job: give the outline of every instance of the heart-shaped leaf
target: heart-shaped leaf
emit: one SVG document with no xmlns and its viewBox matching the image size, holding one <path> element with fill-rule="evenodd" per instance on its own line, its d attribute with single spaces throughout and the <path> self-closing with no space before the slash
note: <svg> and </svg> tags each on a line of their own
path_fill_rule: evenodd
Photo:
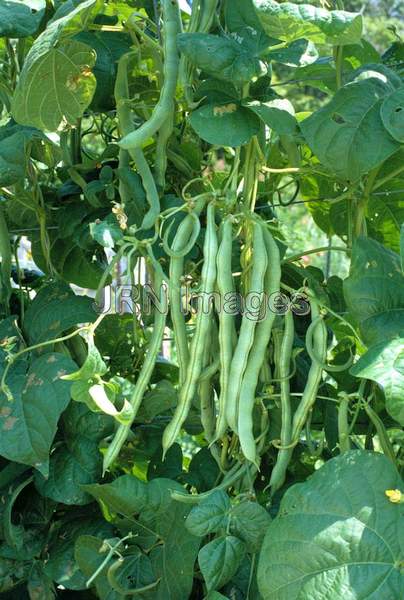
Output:
<svg viewBox="0 0 404 600">
<path fill-rule="evenodd" d="M 269 526 L 260 556 L 258 571 L 258 585 L 264 600 L 303 600 L 345 598 L 352 600 L 385 600 L 402 598 L 404 591 L 404 575 L 402 571 L 404 527 L 400 505 L 392 504 L 385 495 L 386 490 L 401 488 L 402 481 L 391 461 L 381 454 L 353 450 L 329 461 L 306 482 L 289 488 L 282 500 L 279 515 Z"/>
</svg>

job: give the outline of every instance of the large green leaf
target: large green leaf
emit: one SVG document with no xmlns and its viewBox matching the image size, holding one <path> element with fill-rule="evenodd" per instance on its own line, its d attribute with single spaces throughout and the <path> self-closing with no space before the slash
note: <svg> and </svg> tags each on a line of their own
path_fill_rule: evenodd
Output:
<svg viewBox="0 0 404 600">
<path fill-rule="evenodd" d="M 290 42 L 302 38 L 307 39 L 319 44 L 327 43 L 335 45 L 341 45 L 357 43 L 360 41 L 362 32 L 362 18 L 360 14 L 337 10 L 331 11 L 308 4 L 295 4 L 288 2 L 279 4 L 273 0 L 252 0 L 267 34 L 284 41 Z"/>
<path fill-rule="evenodd" d="M 200 502 L 197 506 L 193 507 L 186 520 L 186 528 L 193 534 L 202 537 L 213 532 L 217 532 L 227 527 L 229 519 L 230 505 L 230 500 L 227 494 L 223 491 L 218 490 L 210 494 L 207 498 Z"/>
<path fill-rule="evenodd" d="M 372 346 L 359 360 L 351 369 L 350 372 L 353 376 L 372 380 L 379 384 L 383 389 L 386 399 L 386 408 L 389 414 L 399 423 L 404 426 L 404 338 L 395 338 L 386 342 L 381 342 Z"/>
<path fill-rule="evenodd" d="M 400 250 L 400 228 L 402 223 L 404 223 L 404 199 L 401 192 L 404 188 L 404 181 L 399 179 L 397 180 L 392 180 L 387 183 L 370 196 L 367 209 L 367 219 L 371 226 L 373 232 L 378 235 L 378 240 L 382 242 L 388 248 L 398 253 Z"/>
<path fill-rule="evenodd" d="M 259 503 L 250 501 L 242 501 L 232 507 L 230 515 L 230 531 L 241 539 L 246 543 L 248 549 L 251 553 L 255 553 L 259 551 L 261 546 L 267 529 L 271 519 L 269 513 Z"/>
<path fill-rule="evenodd" d="M 379 165 L 399 148 L 399 143 L 391 137 L 385 128 L 380 116 L 380 110 L 384 97 L 390 93 L 392 86 L 375 77 L 349 83 L 339 90 L 328 104 L 300 123 L 301 130 L 309 146 L 318 157 L 320 161 L 339 177 L 346 180 L 355 181 L 362 175 Z"/>
<path fill-rule="evenodd" d="M 389 600 L 401 598 L 404 594 L 404 574 L 402 569 L 404 548 L 404 524 L 400 505 L 391 504 L 384 491 L 402 487 L 402 482 L 392 463 L 384 455 L 360 451 L 351 451 L 329 461 L 306 482 L 292 486 L 286 493 L 282 501 L 278 517 L 269 526 L 260 556 L 258 571 L 258 584 L 264 600 L 331 600 L 343 598 L 347 600 Z"/>
<path fill-rule="evenodd" d="M 171 500 L 171 490 L 183 490 L 182 486 L 169 479 L 153 479 L 150 483 L 145 483 L 130 475 L 120 477 L 110 484 L 84 486 L 84 489 L 108 507 L 112 511 L 128 517 L 137 516 L 138 525 L 137 529 L 139 536 L 144 536 L 149 532 L 155 532 L 159 538 L 160 543 L 155 545 L 156 539 L 153 535 L 145 538 L 146 549 L 150 544 L 154 546 L 150 553 L 150 557 L 156 578 L 161 578 L 161 582 L 153 593 L 153 600 L 188 600 L 192 587 L 194 565 L 199 545 L 200 539 L 190 533 L 185 527 L 185 519 L 189 511 L 189 506 Z"/>
<path fill-rule="evenodd" d="M 404 87 L 396 90 L 389 95 L 383 102 L 381 109 L 381 117 L 384 125 L 393 138 L 402 144 L 404 143 Z"/>
<path fill-rule="evenodd" d="M 244 105 L 251 110 L 271 129 L 280 135 L 296 135 L 298 131 L 297 123 L 293 106 L 287 99 L 275 99 L 264 103 L 265 102 L 252 101 L 244 103 Z"/>
<path fill-rule="evenodd" d="M 241 540 L 234 536 L 227 535 L 215 539 L 202 547 L 198 555 L 198 562 L 202 573 L 205 580 L 208 591 L 221 588 L 231 579 L 238 569 L 245 555 L 246 551 L 245 545 Z"/>
<path fill-rule="evenodd" d="M 24 38 L 35 34 L 39 27 L 45 12 L 45 1 L 40 2 L 30 1 L 26 1 L 0 0 L 0 37 L 17 38 Z"/>
<path fill-rule="evenodd" d="M 125 553 L 122 560 L 117 566 L 117 556 L 107 562 L 104 568 L 94 581 L 97 593 L 97 597 L 101 600 L 120 600 L 132 595 L 130 591 L 146 586 L 152 585 L 152 596 L 142 594 L 141 598 L 155 598 L 158 583 L 149 557 L 136 546 L 131 546 Z M 101 540 L 93 536 L 83 535 L 78 538 L 75 551 L 75 558 L 86 577 L 90 578 L 101 565 L 104 560 L 107 549 Z M 116 574 L 116 582 L 119 587 L 119 592 L 114 588 L 107 574 L 111 568 L 118 567 Z"/>
<path fill-rule="evenodd" d="M 202 33 L 186 33 L 178 35 L 178 48 L 195 66 L 213 77 L 240 85 L 251 81 L 254 77 L 258 77 L 266 73 L 263 63 L 248 50 L 243 45 L 232 38 Z"/>
<path fill-rule="evenodd" d="M 54 131 L 67 124 L 74 125 L 90 103 L 94 93 L 96 82 L 91 70 L 95 62 L 95 54 L 92 49 L 84 44 L 67 39 L 73 35 L 82 31 L 101 9 L 103 0 L 87 0 L 82 2 L 67 14 L 51 22 L 42 34 L 36 39 L 25 60 L 13 99 L 12 110 L 14 118 L 21 124 L 32 125 L 46 131 Z"/>
<path fill-rule="evenodd" d="M 364 341 L 368 345 L 387 340 L 399 336 L 404 337 L 404 276 L 401 270 L 399 256 L 385 248 L 379 243 L 368 238 L 359 238 L 354 244 L 352 252 L 352 260 L 349 277 L 344 281 L 344 294 L 348 309 L 359 324 Z"/>
<path fill-rule="evenodd" d="M 224 146 L 236 147 L 246 143 L 255 135 L 258 133 L 260 126 L 260 120 L 254 112 L 234 102 L 227 103 L 207 104 L 200 107 L 191 114 L 190 121 L 193 128 L 200 137 L 212 144 Z"/>
<path fill-rule="evenodd" d="M 93 483 L 101 478 L 102 472 L 102 457 L 99 451 L 97 442 L 82 437 L 78 437 L 58 446 L 50 458 L 48 479 L 46 479 L 40 474 L 36 474 L 35 483 L 38 490 L 43 496 L 67 505 L 84 505 L 92 502 L 92 497 L 83 489 L 82 485 Z"/>
<path fill-rule="evenodd" d="M 7 384 L 14 399 L 10 400 L 2 393 L 0 397 L 0 417 L 1 421 L 0 454 L 10 460 L 34 466 L 46 477 L 49 471 L 49 452 L 54 437 L 56 433 L 57 423 L 61 414 L 66 408 L 70 400 L 70 383 L 60 379 L 61 376 L 76 369 L 75 363 L 64 355 L 56 353 L 47 353 L 33 361 L 27 373 L 26 377 L 22 377 L 20 371 L 15 372 L 11 371 L 7 379 Z"/>
<path fill-rule="evenodd" d="M 74 557 L 74 548 L 76 540 L 79 536 L 90 535 L 102 539 L 113 537 L 113 526 L 101 518 L 95 516 L 92 518 L 72 518 L 72 514 L 67 513 L 65 520 L 60 525 L 57 536 L 51 540 L 48 549 L 49 556 L 45 565 L 45 572 L 57 583 L 67 589 L 76 590 L 81 590 L 86 588 L 86 577 L 81 571 Z"/>
<path fill-rule="evenodd" d="M 93 322 L 96 317 L 91 299 L 83 296 L 76 296 L 68 285 L 61 282 L 50 284 L 41 288 L 25 314 L 24 329 L 28 336 L 31 344 L 35 344 L 50 339 L 58 337 L 62 332 L 80 323 L 86 323 Z"/>
<path fill-rule="evenodd" d="M 11 121 L 0 128 L 0 186 L 10 186 L 24 179 L 30 155 L 44 163 L 52 162 L 52 157 L 55 147 L 52 143 L 42 132 L 30 127 L 23 127 Z M 21 212 L 21 204 L 19 204 L 19 209 Z"/>
<path fill-rule="evenodd" d="M 92 49 L 79 42 L 69 40 L 42 55 L 31 68 L 27 67 L 23 69 L 13 100 L 13 116 L 19 123 L 34 126 L 45 131 L 55 131 L 67 125 L 75 125 L 91 102 L 96 86 L 96 80 L 90 69 L 95 65 L 95 55 Z"/>
</svg>

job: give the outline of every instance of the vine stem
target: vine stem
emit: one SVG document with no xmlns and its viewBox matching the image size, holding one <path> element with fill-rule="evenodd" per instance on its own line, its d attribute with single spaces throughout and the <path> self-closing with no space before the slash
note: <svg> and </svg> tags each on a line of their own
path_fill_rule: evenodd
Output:
<svg viewBox="0 0 404 600">
<path fill-rule="evenodd" d="M 9 391 L 6 385 L 6 378 L 11 367 L 19 357 L 36 349 L 56 344 L 70 339 L 85 331 L 93 333 L 103 319 L 107 315 L 104 313 L 97 318 L 95 322 L 79 328 L 70 334 L 35 344 L 27 347 L 10 356 L 7 364 L 5 367 L 0 384 L 0 389 L 9 399 Z"/>
</svg>

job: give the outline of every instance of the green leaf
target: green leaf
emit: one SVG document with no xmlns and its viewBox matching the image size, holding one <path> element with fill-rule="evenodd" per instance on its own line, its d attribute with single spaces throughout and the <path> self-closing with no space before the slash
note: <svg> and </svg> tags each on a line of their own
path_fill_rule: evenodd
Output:
<svg viewBox="0 0 404 600">
<path fill-rule="evenodd" d="M 208 491 L 215 487 L 220 470 L 208 447 L 204 447 L 194 454 L 190 463 L 187 476 L 185 476 L 185 481 L 196 488 L 200 492 Z"/>
<path fill-rule="evenodd" d="M 9 592 L 9 598 L 11 595 L 11 590 L 26 579 L 29 573 L 31 567 L 31 563 L 14 560 L 0 557 L 0 593 L 5 593 Z"/>
<path fill-rule="evenodd" d="M 49 474 L 46 480 L 40 473 L 35 475 L 35 484 L 40 494 L 55 501 L 68 505 L 84 505 L 92 502 L 92 497 L 83 490 L 83 485 L 93 483 L 100 479 L 102 474 L 102 456 L 98 448 L 98 442 L 78 437 L 58 446 L 50 458 Z"/>
<path fill-rule="evenodd" d="M 99 575 L 95 578 L 94 582 L 97 592 L 98 597 L 104 600 L 116 600 L 132 595 L 129 591 L 145 586 L 150 585 L 157 581 L 154 574 L 150 558 L 135 546 L 131 546 L 126 552 L 118 566 L 116 556 L 109 560 Z M 101 565 L 105 558 L 103 542 L 95 537 L 86 535 L 79 537 L 76 544 L 75 555 L 77 561 L 86 577 L 90 578 L 93 574 Z M 115 571 L 115 581 L 118 588 L 117 592 L 111 584 L 111 579 L 106 575 L 112 566 L 119 568 Z"/>
<path fill-rule="evenodd" d="M 73 514 L 68 512 L 58 531 L 58 535 L 51 540 L 48 551 L 49 555 L 45 564 L 45 573 L 58 584 L 67 589 L 74 590 L 82 590 L 86 589 L 86 578 L 80 569 L 74 555 L 75 542 L 79 536 L 90 535 L 100 539 L 111 538 L 114 532 L 112 525 L 99 517 L 89 518 L 78 518 L 77 514 L 72 520 Z"/>
<path fill-rule="evenodd" d="M 296 135 L 298 131 L 297 123 L 293 106 L 287 99 L 275 99 L 264 103 L 256 101 L 246 102 L 243 105 L 253 111 L 269 128 L 273 130 L 279 135 Z"/>
<path fill-rule="evenodd" d="M 216 591 L 212 591 L 206 596 L 205 600 L 227 600 L 227 596 L 224 596 L 220 593 Z"/>
<path fill-rule="evenodd" d="M 221 37 L 216 35 L 203 33 L 184 33 L 178 35 L 178 47 L 181 53 L 187 57 L 194 66 L 217 79 L 231 82 L 237 85 L 241 85 L 250 81 L 254 78 L 265 74 L 266 70 L 263 63 L 233 38 L 225 37 Z"/>
<path fill-rule="evenodd" d="M 74 439 L 77 437 L 82 437 L 92 441 L 98 442 L 112 433 L 114 428 L 114 423 L 111 417 L 101 413 L 95 413 L 89 410 L 86 405 L 75 403 L 71 403 L 63 415 L 63 421 L 65 436 Z"/>
<path fill-rule="evenodd" d="M 256 502 L 245 501 L 235 505 L 231 508 L 230 523 L 230 529 L 232 533 L 240 538 L 246 543 L 248 551 L 252 553 L 256 553 L 260 550 L 265 534 L 271 520 L 268 512 L 261 505 Z"/>
<path fill-rule="evenodd" d="M 177 403 L 177 391 L 171 382 L 163 379 L 157 382 L 156 386 L 149 392 L 145 394 L 144 400 L 135 419 L 141 422 L 152 422 L 155 417 L 166 412 L 170 409 L 175 407 Z"/>
<path fill-rule="evenodd" d="M 260 556 L 258 571 L 258 585 L 264 600 L 312 600 L 316 598 L 346 598 L 358 600 L 385 600 L 402 597 L 404 590 L 404 579 L 401 571 L 404 533 L 401 507 L 390 503 L 384 491 L 402 487 L 402 482 L 391 461 L 381 454 L 359 451 L 352 451 L 326 462 L 307 482 L 295 485 L 288 489 L 282 500 L 279 515 L 269 526 Z"/>
<path fill-rule="evenodd" d="M 297 39 L 289 44 L 287 47 L 276 50 L 271 50 L 268 54 L 269 59 L 291 67 L 303 67 L 311 64 L 315 62 L 319 56 L 318 50 L 312 42 L 306 39 Z"/>
<path fill-rule="evenodd" d="M 364 341 L 368 346 L 400 336 L 404 337 L 404 276 L 401 269 L 399 256 L 385 248 L 379 243 L 368 238 L 359 238 L 355 243 L 352 250 L 352 259 L 349 277 L 344 282 L 344 294 L 348 309 L 359 325 Z"/>
<path fill-rule="evenodd" d="M 394 139 L 401 143 L 404 143 L 404 88 L 400 88 L 391 93 L 383 102 L 381 109 L 381 117 L 384 125 L 387 130 Z"/>
<path fill-rule="evenodd" d="M 27 57 L 13 100 L 13 115 L 16 121 L 22 124 L 35 126 L 44 131 L 55 131 L 68 125 L 75 125 L 91 102 L 95 90 L 96 80 L 90 69 L 95 65 L 95 56 L 93 50 L 86 45 L 73 41 L 66 41 L 65 43 L 44 54 L 32 65 Z"/>
<path fill-rule="evenodd" d="M 93 535 L 82 535 L 77 538 L 74 553 L 74 558 L 81 571 L 85 576 L 87 581 L 95 573 L 102 564 L 106 557 L 106 553 L 108 549 L 103 541 Z M 94 583 L 97 592 L 97 596 L 102 600 L 120 600 L 120 595 L 110 588 L 111 586 L 107 579 L 106 570 L 102 570 L 100 574 L 95 578 Z M 106 565 L 111 566 L 112 561 L 108 561 Z"/>
<path fill-rule="evenodd" d="M 72 360 L 63 355 L 55 353 L 47 353 L 33 361 L 25 378 L 11 370 L 7 382 L 13 396 L 13 401 L 9 401 L 2 392 L 0 399 L 0 426 L 2 433 L 0 440 L 0 454 L 13 461 L 34 466 L 46 477 L 49 471 L 49 452 L 54 437 L 56 433 L 57 423 L 61 414 L 66 408 L 70 400 L 70 383 L 61 380 L 61 376 L 77 368 Z"/>
<path fill-rule="evenodd" d="M 0 3 L 0 37 L 17 38 L 23 38 L 34 35 L 37 31 L 45 14 L 45 2 L 26 1 L 22 2 L 10 0 L 2 0 Z"/>
<path fill-rule="evenodd" d="M 103 247 L 106 248 L 114 248 L 116 243 L 121 240 L 123 236 L 123 232 L 114 215 L 110 215 L 101 221 L 97 220 L 96 222 L 90 223 L 90 231 L 91 237 Z"/>
<path fill-rule="evenodd" d="M 76 296 L 68 285 L 60 282 L 47 285 L 42 287 L 29 307 L 26 313 L 24 323 L 24 329 L 28 336 L 31 344 L 35 344 L 49 339 L 56 338 L 63 332 L 80 323 L 86 323 L 93 322 L 96 317 L 91 299 L 83 296 Z"/>
<path fill-rule="evenodd" d="M 10 186 L 24 179 L 29 159 L 31 155 L 45 163 L 52 163 L 51 157 L 55 150 L 55 147 L 50 140 L 39 131 L 29 127 L 23 127 L 12 122 L 12 121 L 0 128 L 0 186 Z M 21 204 L 19 204 L 19 210 L 21 210 Z"/>
<path fill-rule="evenodd" d="M 192 587 L 194 563 L 199 545 L 199 538 L 189 533 L 185 527 L 185 519 L 189 511 L 189 506 L 171 500 L 171 490 L 184 490 L 177 482 L 167 479 L 153 479 L 150 483 L 145 483 L 130 475 L 123 475 L 109 484 L 84 486 L 85 490 L 115 513 L 123 515 L 130 519 L 137 515 L 139 536 L 144 536 L 150 531 L 155 532 L 160 539 L 161 544 L 155 544 L 156 540 L 155 536 L 146 536 L 146 548 L 151 544 L 155 547 L 150 553 L 150 557 L 156 578 L 162 580 L 154 592 L 153 600 L 188 600 Z M 181 565 L 180 571 L 177 565 Z"/>
<path fill-rule="evenodd" d="M 197 536 L 202 537 L 211 533 L 220 531 L 222 529 L 226 529 L 229 520 L 230 502 L 228 495 L 224 492 L 219 490 L 210 494 L 207 498 L 200 502 L 197 506 L 193 507 L 186 520 L 186 527 L 191 533 Z"/>
<path fill-rule="evenodd" d="M 74 37 L 76 40 L 92 48 L 95 52 L 97 58 L 93 69 L 93 73 L 96 79 L 97 85 L 91 104 L 91 109 L 97 112 L 104 112 L 114 109 L 114 87 L 117 70 L 117 64 L 120 57 L 130 50 L 131 42 L 130 36 L 126 35 L 121 32 L 107 31 L 99 31 L 95 32 L 83 32 Z"/>
<path fill-rule="evenodd" d="M 280 4 L 272 0 L 252 0 L 255 8 L 267 34 L 283 41 L 291 42 L 300 38 L 304 38 L 320 44 L 328 43 L 334 45 L 354 44 L 360 41 L 362 33 L 362 18 L 360 14 L 339 10 L 329 11 L 323 8 L 318 8 L 308 4 L 295 4 L 288 2 Z"/>
<path fill-rule="evenodd" d="M 222 146 L 236 147 L 247 143 L 252 137 L 258 133 L 260 126 L 260 120 L 252 111 L 234 102 L 226 104 L 208 104 L 204 105 L 191 113 L 190 122 L 193 128 L 200 137 L 209 143 Z"/>
<path fill-rule="evenodd" d="M 217 538 L 202 547 L 198 555 L 198 562 L 208 590 L 220 589 L 224 585 L 231 579 L 238 569 L 245 555 L 246 549 L 244 543 L 236 537 L 227 535 L 223 537 Z"/>
<path fill-rule="evenodd" d="M 265 51 L 270 46 L 279 43 L 279 40 L 273 39 L 266 35 L 256 13 L 255 13 L 252 0 L 226 0 L 225 5 L 225 19 L 227 28 L 233 35 L 232 37 L 245 48 L 257 56 Z"/>
<path fill-rule="evenodd" d="M 30 600 L 54 600 L 56 592 L 52 580 L 45 574 L 43 562 L 34 562 L 34 563 L 30 571 L 29 578 L 27 582 L 27 589 Z"/>
<path fill-rule="evenodd" d="M 95 90 L 96 80 L 91 70 L 95 62 L 95 53 L 87 45 L 67 39 L 73 35 L 82 31 L 101 9 L 103 4 L 102 0 L 87 0 L 82 2 L 71 11 L 60 18 L 52 21 L 41 35 L 36 39 L 25 60 L 13 98 L 12 111 L 16 121 L 25 125 L 33 125 L 44 131 L 55 131 L 66 124 L 75 125 L 91 101 Z"/>
<path fill-rule="evenodd" d="M 106 505 L 112 511 L 127 517 L 130 517 L 141 512 L 146 507 L 148 499 L 147 486 L 145 483 L 130 475 L 123 475 L 109 484 L 102 484 L 87 485 L 82 488 L 96 499 Z"/>
<path fill-rule="evenodd" d="M 371 195 L 368 202 L 367 213 L 367 220 L 371 225 L 372 234 L 375 235 L 379 234 L 378 239 L 388 248 L 398 253 L 400 252 L 400 228 L 402 223 L 404 223 L 404 202 L 401 196 L 404 184 L 404 180 L 392 180 L 378 188 L 377 192 Z"/>
<path fill-rule="evenodd" d="M 398 142 L 389 135 L 384 126 L 380 116 L 380 108 L 384 98 L 391 90 L 391 86 L 376 78 L 369 78 L 348 84 L 339 90 L 328 104 L 300 123 L 300 127 L 307 143 L 323 164 L 342 179 L 356 181 L 361 176 L 380 164 L 398 149 Z"/>
<path fill-rule="evenodd" d="M 154 455 L 152 456 L 147 469 L 147 477 L 148 481 L 158 478 L 166 478 L 176 480 L 182 476 L 183 470 L 183 454 L 180 444 L 175 443 L 167 451 L 163 461 L 162 448 L 158 448 Z"/>
<path fill-rule="evenodd" d="M 350 372 L 354 376 L 374 381 L 380 385 L 384 392 L 386 400 L 386 408 L 391 417 L 397 421 L 400 425 L 404 426 L 404 338 L 395 338 L 386 342 L 381 342 L 372 346 L 359 360 L 351 369 Z"/>
</svg>

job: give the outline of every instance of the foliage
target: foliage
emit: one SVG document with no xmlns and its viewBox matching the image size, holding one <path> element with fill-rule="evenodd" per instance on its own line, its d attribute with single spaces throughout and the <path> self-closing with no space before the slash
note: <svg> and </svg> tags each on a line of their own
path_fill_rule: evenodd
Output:
<svg viewBox="0 0 404 600">
<path fill-rule="evenodd" d="M 395 600 L 404 596 L 403 505 L 404 345 L 404 53 L 399 28 L 380 34 L 371 2 L 362 16 L 357 1 L 313 4 L 259 0 L 193 0 L 192 4 L 175 0 L 68 0 L 55 2 L 0 0 L 0 535 L 0 598 L 78 598 L 166 600 L 309 600 L 323 598 Z M 21 264 L 20 237 L 30 244 L 34 271 Z M 401 7 L 384 1 L 385 13 L 398 23 Z"/>
</svg>

